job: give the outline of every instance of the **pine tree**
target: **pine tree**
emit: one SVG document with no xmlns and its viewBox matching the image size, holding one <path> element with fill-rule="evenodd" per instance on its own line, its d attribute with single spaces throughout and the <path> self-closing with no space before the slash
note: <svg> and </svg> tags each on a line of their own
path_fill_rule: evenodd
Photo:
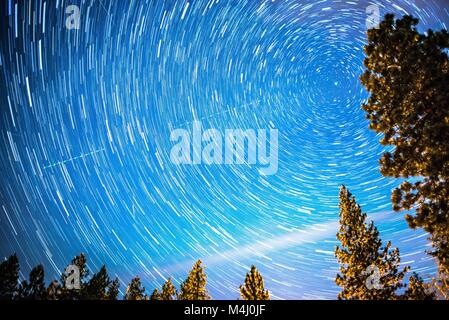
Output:
<svg viewBox="0 0 449 320">
<path fill-rule="evenodd" d="M 416 27 L 418 20 L 410 16 L 405 16 L 401 19 L 395 20 L 393 15 L 386 15 L 379 28 L 368 30 L 368 43 L 365 47 L 366 58 L 364 62 L 366 70 L 360 80 L 370 94 L 368 102 L 362 106 L 370 122 L 370 128 L 382 134 L 381 144 L 394 147 L 391 151 L 384 154 L 380 161 L 382 175 L 406 179 L 392 194 L 393 207 L 395 211 L 415 209 L 415 215 L 409 214 L 405 216 L 411 228 L 422 228 L 429 233 L 433 248 L 430 253 L 438 259 L 440 273 L 449 274 L 449 109 L 449 58 L 445 50 L 449 49 L 449 34 L 445 29 L 438 32 L 430 30 L 425 34 L 419 33 Z"/>
<path fill-rule="evenodd" d="M 150 297 L 150 300 L 162 300 L 161 297 L 161 296 L 158 289 L 156 288 L 155 288 Z"/>
<path fill-rule="evenodd" d="M 445 273 L 439 272 L 436 279 L 435 277 L 433 280 L 432 287 L 433 288 L 435 293 L 436 293 L 436 298 L 440 300 L 449 300 L 449 274 Z"/>
<path fill-rule="evenodd" d="M 337 297 L 340 299 L 370 300 L 387 299 L 398 299 L 396 293 L 397 289 L 404 287 L 402 281 L 408 268 L 399 271 L 400 258 L 398 249 L 391 249 L 391 245 L 390 241 L 385 247 L 382 247 L 382 242 L 379 236 L 379 232 L 372 222 L 366 224 L 366 214 L 362 212 L 355 199 L 343 185 L 340 190 L 340 229 L 337 238 L 341 243 L 341 247 L 337 246 L 335 252 L 336 257 L 340 265 L 340 272 L 336 277 L 336 284 L 343 288 Z"/>
<path fill-rule="evenodd" d="M 207 300 L 211 299 L 206 289 L 207 277 L 201 264 L 202 264 L 201 260 L 198 260 L 193 267 L 188 276 L 186 280 L 181 284 L 181 288 L 178 297 L 179 300 Z"/>
<path fill-rule="evenodd" d="M 131 280 L 131 282 L 128 286 L 124 297 L 124 300 L 145 300 L 148 298 L 145 294 L 145 289 L 146 288 L 142 287 L 141 281 L 139 277 L 136 277 Z"/>
<path fill-rule="evenodd" d="M 417 274 L 413 273 L 409 278 L 409 283 L 407 289 L 403 295 L 401 299 L 410 300 L 433 300 L 436 298 L 435 294 L 431 289 L 429 285 L 425 284 L 423 279 Z"/>
<path fill-rule="evenodd" d="M 46 291 L 46 299 L 51 300 L 57 300 L 61 299 L 62 295 L 62 288 L 60 283 L 56 280 L 55 280 L 51 282 Z"/>
<path fill-rule="evenodd" d="M 79 268 L 80 274 L 80 281 L 82 287 L 87 281 L 88 276 L 89 277 L 90 272 L 87 266 L 87 259 L 84 253 L 80 253 L 80 254 L 72 259 L 71 264 L 76 266 Z"/>
<path fill-rule="evenodd" d="M 95 300 L 105 300 L 107 297 L 107 290 L 111 282 L 107 273 L 106 267 L 103 265 L 99 271 L 99 272 L 95 273 L 85 286 L 83 292 L 82 299 Z"/>
<path fill-rule="evenodd" d="M 29 277 L 29 281 L 23 281 L 20 287 L 19 293 L 20 299 L 41 300 L 46 299 L 47 292 L 46 291 L 44 269 L 42 265 L 39 265 L 31 270 Z"/>
<path fill-rule="evenodd" d="M 262 276 L 254 265 L 252 265 L 250 272 L 246 274 L 246 277 L 243 285 L 240 286 L 240 290 L 241 296 L 244 300 L 270 300 L 269 292 L 264 288 L 264 282 Z"/>
<path fill-rule="evenodd" d="M 18 290 L 19 272 L 20 268 L 18 259 L 16 254 L 12 255 L 5 261 L 0 264 L 0 300 L 11 300 L 15 298 L 18 294 Z"/>
<path fill-rule="evenodd" d="M 61 281 L 60 296 L 59 298 L 63 300 L 73 300 L 82 299 L 85 295 L 85 289 L 88 279 L 90 273 L 87 266 L 87 261 L 86 257 L 83 252 L 79 255 L 74 257 L 70 264 L 78 267 L 79 271 L 79 277 L 80 289 L 67 289 L 66 282 L 69 276 L 66 274 L 65 269 L 61 277 Z"/>
<path fill-rule="evenodd" d="M 164 284 L 162 287 L 162 291 L 160 295 L 160 300 L 174 300 L 174 299 L 176 296 L 176 289 L 172 282 L 171 283 L 171 278 L 168 278 L 168 279 Z"/>
<path fill-rule="evenodd" d="M 118 279 L 117 278 L 111 282 L 109 284 L 106 296 L 106 300 L 116 300 L 118 299 L 120 284 Z"/>
</svg>

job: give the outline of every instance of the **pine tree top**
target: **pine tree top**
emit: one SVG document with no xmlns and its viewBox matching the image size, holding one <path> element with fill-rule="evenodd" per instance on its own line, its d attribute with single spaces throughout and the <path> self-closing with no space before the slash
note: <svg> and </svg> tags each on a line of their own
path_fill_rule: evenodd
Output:
<svg viewBox="0 0 449 320">
<path fill-rule="evenodd" d="M 342 287 L 343 290 L 338 295 L 339 299 L 397 299 L 396 290 L 405 286 L 402 282 L 408 267 L 399 272 L 400 258 L 398 249 L 391 249 L 391 243 L 389 242 L 383 247 L 378 231 L 373 222 L 367 223 L 366 220 L 367 216 L 362 211 L 355 198 L 344 185 L 340 189 L 340 228 L 336 238 L 340 241 L 341 246 L 337 246 L 335 250 L 335 255 L 340 265 L 340 272 L 336 277 L 336 284 Z M 370 286 L 370 280 L 375 280 L 375 284 Z"/>
<path fill-rule="evenodd" d="M 264 282 L 262 276 L 254 265 L 252 265 L 249 273 L 247 273 L 244 284 L 240 286 L 240 290 L 241 296 L 244 300 L 270 300 L 269 292 L 264 288 Z"/>
<path fill-rule="evenodd" d="M 178 298 L 181 300 L 208 300 L 211 298 L 208 293 L 206 287 L 207 281 L 207 277 L 201 260 L 198 260 L 194 265 L 187 278 L 181 285 L 180 294 L 179 292 Z"/>
</svg>

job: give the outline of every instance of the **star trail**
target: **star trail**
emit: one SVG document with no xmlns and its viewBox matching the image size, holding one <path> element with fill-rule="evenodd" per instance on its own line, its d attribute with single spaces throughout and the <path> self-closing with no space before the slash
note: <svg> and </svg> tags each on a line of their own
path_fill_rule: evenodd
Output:
<svg viewBox="0 0 449 320">
<path fill-rule="evenodd" d="M 402 261 L 427 279 L 436 273 L 434 262 L 424 252 L 429 245 L 423 232 L 410 230 L 401 213 L 391 212 L 390 192 L 400 181 L 382 177 L 377 160 L 386 149 L 378 143 L 379 137 L 369 129 L 361 105 L 368 97 L 358 80 L 362 72 L 369 6 L 377 5 L 381 16 L 392 12 L 398 17 L 408 13 L 420 19 L 420 29 L 447 29 L 449 22 L 449 0 L 386 1 L 328 0 L 253 1 L 197 0 L 184 1 L 140 0 L 35 0 L 25 1 L 3 0 L 1 4 L 0 101 L 0 255 L 2 259 L 16 252 L 21 262 L 21 277 L 25 277 L 35 264 L 44 263 L 47 279 L 57 279 L 72 257 L 81 252 L 86 252 L 90 269 L 96 271 L 105 263 L 111 276 L 120 278 L 122 292 L 131 278 L 138 274 L 149 293 L 172 275 L 177 286 L 183 280 L 194 262 L 201 257 L 206 267 L 210 295 L 216 299 L 236 299 L 239 295 L 238 288 L 251 264 L 257 264 L 274 299 L 334 299 L 339 290 L 334 281 L 338 266 L 334 257 L 335 235 L 338 229 L 338 189 L 344 183 L 379 228 L 384 241 L 391 240 L 401 251 Z M 201 121 L 204 128 L 273 129 L 279 130 L 278 172 L 264 177 L 254 165 L 175 165 L 170 160 L 170 131 L 179 128 L 189 129 L 194 121 Z"/>
</svg>

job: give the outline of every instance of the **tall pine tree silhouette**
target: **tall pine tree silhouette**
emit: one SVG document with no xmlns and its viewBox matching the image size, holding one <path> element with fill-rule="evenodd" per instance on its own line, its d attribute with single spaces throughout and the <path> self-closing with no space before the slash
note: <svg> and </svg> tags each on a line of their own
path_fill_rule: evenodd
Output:
<svg viewBox="0 0 449 320">
<path fill-rule="evenodd" d="M 109 284 L 105 300 L 116 300 L 118 299 L 120 284 L 118 278 L 116 278 Z"/>
<path fill-rule="evenodd" d="M 428 30 L 424 35 L 417 30 L 418 19 L 408 16 L 395 20 L 393 15 L 387 15 L 377 28 L 368 30 L 368 43 L 364 49 L 366 56 L 364 63 L 366 70 L 361 78 L 362 83 L 371 95 L 363 107 L 370 122 L 370 129 L 382 134 L 381 144 L 395 147 L 384 153 L 380 161 L 382 175 L 406 179 L 392 194 L 393 209 L 397 211 L 402 210 L 414 210 L 413 214 L 406 215 L 410 228 L 422 228 L 429 233 L 434 248 L 430 253 L 438 259 L 441 278 L 440 284 L 442 292 L 449 296 L 448 278 L 449 274 L 449 109 L 449 57 L 447 53 L 449 46 L 449 34 L 446 30 L 436 31 Z"/>
<path fill-rule="evenodd" d="M 244 284 L 240 286 L 240 291 L 241 297 L 245 300 L 269 300 L 270 298 L 268 290 L 265 290 L 264 286 L 264 282 L 262 276 L 253 264 L 249 273 L 247 273 Z"/>
<path fill-rule="evenodd" d="M 413 273 L 409 278 L 407 289 L 401 297 L 404 300 L 434 300 L 436 297 L 435 293 L 432 287 L 428 284 L 424 283 L 424 281 L 417 273 Z"/>
<path fill-rule="evenodd" d="M 160 300 L 174 300 L 176 296 L 177 292 L 175 287 L 171 281 L 171 278 L 168 278 L 166 282 L 163 284 L 162 289 L 160 296 Z"/>
<path fill-rule="evenodd" d="M 46 291 L 46 299 L 49 300 L 58 300 L 62 299 L 62 292 L 61 294 L 62 287 L 59 281 L 55 280 L 49 284 L 49 285 Z"/>
<path fill-rule="evenodd" d="M 181 285 L 180 293 L 178 295 L 178 300 L 207 300 L 211 299 L 206 289 L 207 277 L 203 268 L 201 260 L 198 260 L 193 267 L 189 274 L 187 278 Z"/>
<path fill-rule="evenodd" d="M 150 297 L 150 300 L 162 300 L 158 288 L 155 288 Z"/>
<path fill-rule="evenodd" d="M 99 271 L 93 275 L 91 279 L 87 283 L 84 287 L 82 291 L 82 299 L 97 300 L 105 300 L 107 297 L 107 290 L 111 282 L 107 273 L 106 267 L 103 265 Z"/>
<path fill-rule="evenodd" d="M 0 264 L 0 300 L 12 300 L 17 296 L 18 292 L 19 271 L 20 269 L 19 262 L 16 254 L 12 255 L 5 261 Z"/>
<path fill-rule="evenodd" d="M 79 279 L 80 289 L 67 288 L 67 283 L 69 275 L 64 271 L 60 278 L 61 286 L 59 290 L 60 294 L 59 299 L 66 300 L 73 300 L 82 299 L 86 296 L 84 291 L 85 291 L 86 286 L 90 272 L 87 266 L 87 259 L 84 253 L 80 253 L 79 255 L 74 257 L 71 261 L 70 265 L 76 266 L 79 271 Z"/>
<path fill-rule="evenodd" d="M 124 300 L 147 300 L 147 297 L 145 293 L 145 289 L 146 288 L 142 287 L 141 281 L 139 277 L 134 277 L 131 281 L 127 288 L 124 298 Z"/>
<path fill-rule="evenodd" d="M 20 295 L 19 293 L 21 299 L 40 300 L 46 299 L 47 293 L 45 282 L 45 278 L 44 269 L 42 265 L 38 265 L 31 270 L 29 277 L 29 281 L 23 281 L 20 287 Z"/>
<path fill-rule="evenodd" d="M 379 232 L 372 222 L 366 223 L 366 214 L 362 212 L 355 199 L 343 185 L 340 189 L 340 229 L 337 235 L 337 239 L 341 242 L 341 246 L 336 246 L 335 253 L 337 259 L 340 264 L 340 272 L 336 277 L 336 284 L 340 286 L 342 290 L 338 295 L 339 299 L 373 300 L 388 299 L 399 299 L 396 293 L 397 289 L 404 287 L 402 281 L 408 268 L 399 271 L 400 258 L 398 249 L 391 249 L 391 244 L 389 241 L 386 246 L 382 247 L 382 242 L 379 236 Z"/>
</svg>

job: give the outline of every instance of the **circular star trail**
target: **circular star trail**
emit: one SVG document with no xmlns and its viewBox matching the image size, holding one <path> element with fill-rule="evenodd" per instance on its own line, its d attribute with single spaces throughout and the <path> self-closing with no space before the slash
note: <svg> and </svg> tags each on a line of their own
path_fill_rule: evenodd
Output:
<svg viewBox="0 0 449 320">
<path fill-rule="evenodd" d="M 391 213 L 390 192 L 400 181 L 381 177 L 377 160 L 385 150 L 378 142 L 379 137 L 369 130 L 360 106 L 368 97 L 358 80 L 363 70 L 363 49 L 370 5 L 377 5 L 381 14 L 412 15 L 420 19 L 420 29 L 446 29 L 449 22 L 448 2 L 432 0 L 367 2 L 354 0 L 292 1 L 111 1 L 107 0 L 65 1 L 22 1 L 6 0 L 1 3 L 0 110 L 0 254 L 3 258 L 16 251 L 22 264 L 22 278 L 35 264 L 44 263 L 48 280 L 56 278 L 74 255 L 83 252 L 87 253 L 91 270 L 96 271 L 104 262 L 111 276 L 120 277 L 122 291 L 133 275 L 140 275 L 148 292 L 172 275 L 178 286 L 196 259 L 203 258 L 208 276 L 208 289 L 214 298 L 238 298 L 238 288 L 251 264 L 257 264 L 274 299 L 335 298 L 339 290 L 333 281 L 338 268 L 333 254 L 338 218 L 338 186 L 345 183 L 379 227 L 383 239 L 392 241 L 401 251 L 403 261 L 427 278 L 434 273 L 434 263 L 423 253 L 427 246 L 424 233 L 408 229 L 402 215 Z M 170 132 L 177 128 L 192 130 L 192 121 L 201 121 L 203 128 L 279 129 L 279 161 L 277 174 L 269 176 L 260 175 L 255 165 L 175 165 L 170 160 Z M 73 10 L 72 4 L 79 8 L 79 26 L 73 25 Z"/>
</svg>

